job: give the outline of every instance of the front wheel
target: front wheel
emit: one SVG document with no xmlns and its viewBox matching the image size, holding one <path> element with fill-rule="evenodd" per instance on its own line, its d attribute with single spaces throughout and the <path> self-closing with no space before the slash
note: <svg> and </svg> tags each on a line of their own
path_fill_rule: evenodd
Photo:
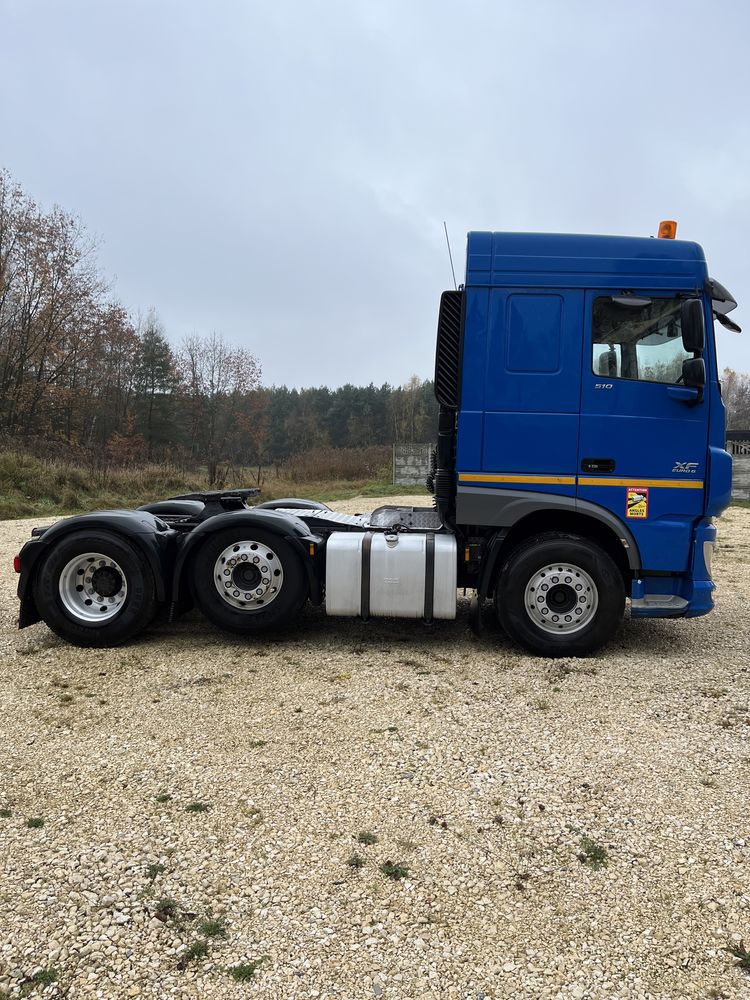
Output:
<svg viewBox="0 0 750 1000">
<path fill-rule="evenodd" d="M 272 533 L 250 527 L 228 528 L 210 536 L 202 545 L 194 561 L 191 582 L 195 603 L 212 623 L 225 630 L 241 634 L 255 634 L 284 627 L 297 617 L 308 595 L 307 579 L 301 560 L 288 541 Z"/>
<path fill-rule="evenodd" d="M 547 533 L 527 540 L 512 552 L 501 568 L 495 591 L 496 610 L 501 625 L 509 636 L 534 653 L 550 657 L 587 655 L 608 642 L 619 626 L 624 613 L 625 591 L 622 577 L 612 558 L 599 546 L 578 536 L 558 533 Z"/>
</svg>

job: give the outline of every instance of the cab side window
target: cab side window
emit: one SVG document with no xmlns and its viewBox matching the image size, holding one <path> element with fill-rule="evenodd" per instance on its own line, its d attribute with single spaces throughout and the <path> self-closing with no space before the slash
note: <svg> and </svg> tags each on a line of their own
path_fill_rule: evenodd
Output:
<svg viewBox="0 0 750 1000">
<path fill-rule="evenodd" d="M 673 298 L 634 299 L 631 303 L 624 297 L 600 296 L 593 301 L 592 338 L 593 343 L 592 366 L 594 374 L 605 377 L 673 384 L 681 379 L 683 360 L 693 356 L 685 352 L 682 344 L 680 315 L 682 300 Z"/>
</svg>

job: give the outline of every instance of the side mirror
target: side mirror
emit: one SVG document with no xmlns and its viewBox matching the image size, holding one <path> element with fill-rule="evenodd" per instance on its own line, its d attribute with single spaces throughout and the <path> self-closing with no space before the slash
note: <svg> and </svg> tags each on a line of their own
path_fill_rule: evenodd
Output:
<svg viewBox="0 0 750 1000">
<path fill-rule="evenodd" d="M 693 358 L 684 360 L 682 367 L 682 381 L 684 386 L 690 388 L 694 388 L 698 390 L 697 402 L 701 401 L 703 397 L 703 391 L 706 381 L 706 372 L 705 363 L 703 358 Z"/>
<path fill-rule="evenodd" d="M 686 299 L 681 306 L 681 326 L 683 346 L 688 353 L 702 353 L 705 347 L 705 329 L 703 307 L 701 301 L 697 299 Z"/>
</svg>

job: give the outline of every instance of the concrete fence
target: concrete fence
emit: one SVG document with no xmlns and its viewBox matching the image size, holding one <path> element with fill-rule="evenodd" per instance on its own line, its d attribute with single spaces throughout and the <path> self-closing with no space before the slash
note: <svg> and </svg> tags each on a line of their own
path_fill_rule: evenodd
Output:
<svg viewBox="0 0 750 1000">
<path fill-rule="evenodd" d="M 733 455 L 733 470 L 732 495 L 734 499 L 750 500 L 750 431 L 728 431 L 727 436 L 727 450 Z"/>
<path fill-rule="evenodd" d="M 393 445 L 393 485 L 423 485 L 430 469 L 430 456 L 434 445 L 427 443 L 412 443 Z"/>
</svg>

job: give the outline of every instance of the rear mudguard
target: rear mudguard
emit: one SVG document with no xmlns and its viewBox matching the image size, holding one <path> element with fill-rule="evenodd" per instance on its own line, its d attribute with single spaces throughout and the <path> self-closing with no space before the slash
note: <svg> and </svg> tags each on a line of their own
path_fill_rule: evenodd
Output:
<svg viewBox="0 0 750 1000">
<path fill-rule="evenodd" d="M 271 509 L 254 508 L 245 510 L 231 511 L 209 518 L 187 535 L 179 548 L 172 575 L 170 621 L 193 605 L 190 593 L 189 567 L 194 556 L 204 541 L 213 534 L 227 528 L 258 528 L 275 534 L 287 540 L 299 555 L 308 580 L 310 597 L 314 604 L 321 604 L 323 597 L 321 582 L 322 576 L 321 570 L 324 553 L 323 538 L 311 533 L 307 524 L 293 514 L 281 513 Z"/>
<path fill-rule="evenodd" d="M 145 557 L 154 577 L 157 600 L 163 602 L 167 597 L 166 585 L 174 559 L 174 544 L 177 533 L 151 513 L 143 511 L 112 510 L 74 516 L 57 522 L 48 528 L 41 529 L 22 547 L 20 555 L 21 570 L 17 593 L 21 603 L 19 618 L 19 628 L 23 628 L 40 620 L 41 616 L 35 604 L 33 593 L 33 581 L 39 561 L 52 546 L 73 532 L 92 530 L 105 530 L 130 542 Z"/>
</svg>

